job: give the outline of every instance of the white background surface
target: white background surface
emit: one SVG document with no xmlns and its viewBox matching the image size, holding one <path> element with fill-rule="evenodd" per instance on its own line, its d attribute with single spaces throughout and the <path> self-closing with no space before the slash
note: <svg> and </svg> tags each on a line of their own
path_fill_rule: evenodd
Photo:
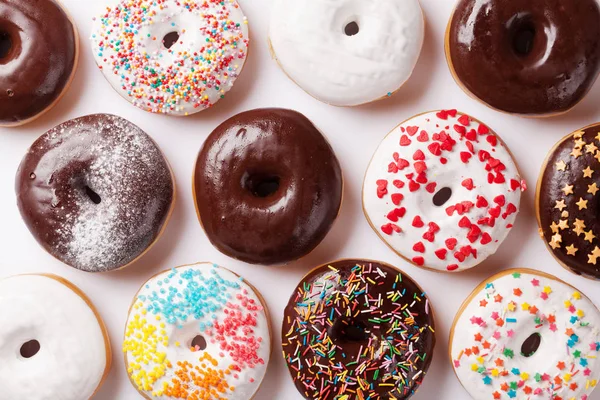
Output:
<svg viewBox="0 0 600 400">
<path fill-rule="evenodd" d="M 270 0 L 239 0 L 250 21 L 251 39 L 250 56 L 241 77 L 227 97 L 211 109 L 184 119 L 149 114 L 135 108 L 114 92 L 95 66 L 88 41 L 92 17 L 102 12 L 104 1 L 62 0 L 80 28 L 82 43 L 80 67 L 70 91 L 56 107 L 40 119 L 22 128 L 0 130 L 0 277 L 29 272 L 50 272 L 69 278 L 89 295 L 107 324 L 113 348 L 114 364 L 108 379 L 94 399 L 101 400 L 135 399 L 140 397 L 128 381 L 121 353 L 122 334 L 131 299 L 147 278 L 159 271 L 183 264 L 210 260 L 242 274 L 262 292 L 269 306 L 274 328 L 274 349 L 268 373 L 256 400 L 300 400 L 282 359 L 279 333 L 284 305 L 302 276 L 312 267 L 340 258 L 356 257 L 382 260 L 397 266 L 414 278 L 428 293 L 437 314 L 437 346 L 430 371 L 415 399 L 469 399 L 454 375 L 448 357 L 448 335 L 455 312 L 474 287 L 490 275 L 509 267 L 531 267 L 556 275 L 577 287 L 596 303 L 600 305 L 599 283 L 570 274 L 556 263 L 538 236 L 534 210 L 535 183 L 544 157 L 553 144 L 564 135 L 600 119 L 600 87 L 596 86 L 588 97 L 570 113 L 558 118 L 533 120 L 500 114 L 467 97 L 454 82 L 448 70 L 443 52 L 443 36 L 454 3 L 449 0 L 421 0 L 427 21 L 425 46 L 413 77 L 392 99 L 356 108 L 336 108 L 319 103 L 289 81 L 270 58 L 267 43 Z M 456 108 L 482 120 L 501 136 L 513 152 L 530 189 L 525 194 L 514 230 L 497 253 L 475 269 L 455 275 L 441 274 L 418 269 L 399 258 L 372 231 L 362 213 L 360 196 L 363 175 L 372 154 L 383 137 L 398 123 L 420 112 L 442 108 Z M 164 236 L 142 260 L 123 271 L 99 275 L 83 273 L 63 265 L 44 252 L 21 221 L 14 195 L 14 176 L 20 160 L 31 143 L 42 133 L 65 120 L 97 112 L 113 113 L 128 119 L 149 133 L 159 144 L 173 166 L 178 185 L 176 209 Z M 209 133 L 221 122 L 239 112 L 258 107 L 285 107 L 300 111 L 309 117 L 329 138 L 343 167 L 346 183 L 345 196 L 341 214 L 331 233 L 315 251 L 301 261 L 282 268 L 254 266 L 235 261 L 221 254 L 211 246 L 196 218 L 191 191 L 192 170 L 198 150 Z M 600 390 L 589 399 L 600 400 Z"/>
</svg>

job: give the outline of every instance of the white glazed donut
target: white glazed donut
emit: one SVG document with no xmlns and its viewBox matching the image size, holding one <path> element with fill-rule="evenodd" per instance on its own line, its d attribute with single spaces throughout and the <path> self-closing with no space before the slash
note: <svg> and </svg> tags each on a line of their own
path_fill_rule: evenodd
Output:
<svg viewBox="0 0 600 400">
<path fill-rule="evenodd" d="M 550 275 L 531 270 L 518 269 L 505 271 L 483 282 L 464 303 L 454 322 L 450 339 L 450 352 L 454 369 L 461 383 L 475 400 L 523 399 L 586 400 L 596 385 L 600 375 L 600 362 L 598 358 L 600 347 L 600 312 L 592 302 L 571 286 Z"/>
<path fill-rule="evenodd" d="M 167 270 L 150 279 L 139 291 L 132 305 L 127 323 L 123 348 L 130 379 L 139 392 L 149 399 L 215 399 L 250 400 L 256 393 L 265 375 L 270 356 L 271 346 L 270 326 L 266 310 L 259 294 L 239 276 L 224 268 L 208 263 L 201 263 Z"/>
<path fill-rule="evenodd" d="M 20 275 L 0 280 L 0 400 L 76 400 L 89 399 L 99 388 L 110 368 L 110 347 L 106 331 L 100 318 L 94 310 L 93 306 L 81 291 L 65 280 L 51 275 Z"/>
<path fill-rule="evenodd" d="M 320 101 L 337 106 L 353 106 L 371 102 L 389 96 L 400 88 L 409 78 L 417 62 L 424 40 L 424 17 L 418 0 L 319 0 L 303 1 L 275 0 L 269 34 L 273 55 L 287 75 L 308 93 Z"/>
<path fill-rule="evenodd" d="M 457 271 L 474 267 L 496 251 L 512 227 L 518 211 L 521 193 L 525 186 L 509 151 L 490 129 L 476 120 L 455 110 L 444 110 L 418 115 L 404 122 L 387 135 L 375 153 L 366 174 L 363 189 L 363 206 L 366 216 L 374 230 L 395 252 L 419 266 L 440 271 Z"/>
<path fill-rule="evenodd" d="M 91 41 L 96 62 L 112 86 L 126 99 L 136 106 L 146 111 L 182 116 L 192 114 L 210 107 L 219 100 L 230 90 L 243 67 L 247 56 L 249 40 L 247 21 L 236 0 L 163 0 L 159 1 L 135 0 L 112 0 L 115 5 L 106 9 L 105 13 L 95 18 Z"/>
</svg>

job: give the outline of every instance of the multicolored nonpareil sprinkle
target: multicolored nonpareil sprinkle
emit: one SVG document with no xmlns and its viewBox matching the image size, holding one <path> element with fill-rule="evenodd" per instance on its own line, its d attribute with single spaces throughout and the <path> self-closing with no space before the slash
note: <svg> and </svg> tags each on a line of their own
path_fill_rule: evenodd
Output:
<svg viewBox="0 0 600 400">
<path fill-rule="evenodd" d="M 139 292 L 132 306 L 126 328 L 123 350 L 126 355 L 128 375 L 138 390 L 153 399 L 165 399 L 246 400 L 252 397 L 257 390 L 265 374 L 270 352 L 270 334 L 267 316 L 258 296 L 249 285 L 230 271 L 214 265 L 205 263 L 177 268 L 160 274 L 149 280 Z"/>
<path fill-rule="evenodd" d="M 392 267 L 378 262 L 355 260 L 343 260 L 318 268 L 306 276 L 298 286 L 286 307 L 282 331 L 283 354 L 297 389 L 307 399 L 331 400 L 362 399 L 407 399 L 415 392 L 421 383 L 431 362 L 435 340 L 433 315 L 426 295 L 409 277 Z"/>
<path fill-rule="evenodd" d="M 95 19 L 93 33 L 91 37 L 93 51 L 97 64 L 114 88 L 125 98 L 138 107 L 150 112 L 177 115 L 189 115 L 206 109 L 225 96 L 242 70 L 247 55 L 249 40 L 247 20 L 239 6 L 235 0 L 119 0 L 115 7 L 108 7 L 104 13 Z"/>
<path fill-rule="evenodd" d="M 586 400 L 597 384 L 600 374 L 600 366 L 597 359 L 600 348 L 600 312 L 588 299 L 575 289 L 558 279 L 529 270 L 512 270 L 488 279 L 471 297 L 461 313 L 456 319 L 450 345 L 453 365 L 460 381 L 473 398 L 478 400 L 523 399 Z"/>
</svg>

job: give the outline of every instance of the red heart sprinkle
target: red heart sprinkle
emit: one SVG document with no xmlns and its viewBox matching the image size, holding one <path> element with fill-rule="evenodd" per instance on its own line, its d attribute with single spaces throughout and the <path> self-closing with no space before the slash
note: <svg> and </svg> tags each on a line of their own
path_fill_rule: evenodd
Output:
<svg viewBox="0 0 600 400">
<path fill-rule="evenodd" d="M 476 207 L 479 208 L 483 208 L 488 206 L 489 204 L 485 198 L 481 196 L 477 196 L 477 200 Z"/>
<path fill-rule="evenodd" d="M 501 212 L 501 209 L 498 205 L 498 207 L 491 208 L 489 209 L 489 213 L 492 217 L 497 218 L 500 216 Z"/>
<path fill-rule="evenodd" d="M 506 200 L 504 195 L 500 195 L 494 198 L 494 202 L 500 206 L 501 207 L 502 207 L 506 204 L 505 203 Z"/>
<path fill-rule="evenodd" d="M 443 248 L 442 248 L 435 251 L 436 256 L 440 259 L 443 260 L 446 258 L 447 250 Z"/>
<path fill-rule="evenodd" d="M 466 217 L 461 218 L 461 219 L 458 224 L 459 227 L 464 228 L 470 228 L 472 224 L 468 217 L 464 216 Z"/>
<path fill-rule="evenodd" d="M 406 135 L 402 135 L 401 139 L 400 140 L 400 145 L 403 146 L 407 146 L 411 144 L 412 142 Z"/>
<path fill-rule="evenodd" d="M 477 139 L 477 132 L 473 129 L 471 129 L 471 130 L 467 132 L 465 136 L 466 138 L 467 139 L 471 141 L 476 141 Z"/>
<path fill-rule="evenodd" d="M 420 253 L 425 253 L 425 247 L 423 243 L 422 242 L 418 242 L 413 246 L 413 250 Z"/>
<path fill-rule="evenodd" d="M 441 155 L 441 147 L 439 143 L 435 142 L 433 143 L 432 143 L 428 146 L 428 150 L 434 155 L 437 156 Z"/>
<path fill-rule="evenodd" d="M 417 182 L 411 180 L 410 182 L 409 180 L 409 188 L 410 192 L 414 192 L 420 189 L 420 184 L 416 183 Z"/>
<path fill-rule="evenodd" d="M 425 162 L 421 161 L 417 161 L 419 162 L 414 163 L 414 167 L 415 171 L 419 174 L 426 170 L 427 170 L 427 166 Z"/>
<path fill-rule="evenodd" d="M 440 227 L 434 222 L 431 222 L 428 224 L 429 228 L 429 232 L 436 233 L 440 231 Z"/>
<path fill-rule="evenodd" d="M 440 162 L 443 164 L 446 164 L 447 163 L 447 159 L 445 158 L 440 158 Z"/>
<path fill-rule="evenodd" d="M 420 228 L 424 226 L 424 222 L 422 220 L 420 216 L 415 216 L 413 220 L 412 225 L 414 227 Z"/>
<path fill-rule="evenodd" d="M 488 135 L 486 138 L 486 139 L 494 148 L 497 144 L 497 137 L 494 135 Z"/>
<path fill-rule="evenodd" d="M 491 236 L 486 232 L 485 231 L 482 235 L 482 237 L 480 243 L 483 245 L 485 245 L 491 242 L 492 240 Z"/>
<path fill-rule="evenodd" d="M 418 130 L 418 126 L 410 126 L 406 128 L 407 132 L 410 136 L 414 136 L 417 132 Z"/>
<path fill-rule="evenodd" d="M 470 124 L 470 119 L 467 115 L 463 114 L 458 120 L 458 122 L 465 126 L 469 126 Z"/>
<path fill-rule="evenodd" d="M 448 115 L 452 117 L 452 118 L 456 117 L 457 113 L 457 110 L 455 109 L 451 109 L 446 111 Z"/>
<path fill-rule="evenodd" d="M 514 179 L 511 179 L 510 185 L 511 183 L 511 188 L 514 192 L 515 191 L 520 188 L 521 188 L 521 183 L 518 181 Z"/>
<path fill-rule="evenodd" d="M 394 205 L 399 206 L 404 197 L 401 193 L 394 193 L 396 194 L 392 194 L 391 198 Z"/>
<path fill-rule="evenodd" d="M 429 193 L 434 193 L 437 185 L 435 182 L 430 182 L 432 183 L 427 184 L 426 189 Z"/>
<path fill-rule="evenodd" d="M 429 136 L 426 131 L 421 131 L 420 135 L 417 138 L 418 141 L 421 142 L 427 142 L 429 140 Z"/>
<path fill-rule="evenodd" d="M 405 185 L 403 181 L 399 180 L 394 180 L 393 183 L 394 186 L 400 189 L 404 187 L 404 185 Z"/>
<path fill-rule="evenodd" d="M 450 265 L 448 265 L 447 268 L 448 271 L 454 271 L 458 269 L 459 267 L 458 265 L 454 264 Z"/>
<path fill-rule="evenodd" d="M 466 179 L 460 184 L 468 190 L 472 190 L 474 186 L 473 184 L 473 180 L 470 178 Z"/>
<path fill-rule="evenodd" d="M 418 150 L 414 153 L 413 158 L 415 161 L 419 160 L 423 160 L 425 159 L 425 155 L 424 154 L 421 150 Z"/>
<path fill-rule="evenodd" d="M 424 264 L 424 258 L 422 257 L 414 257 L 412 260 L 413 262 L 419 266 L 423 266 Z"/>
<path fill-rule="evenodd" d="M 461 152 L 460 155 L 461 160 L 463 163 L 467 163 L 471 157 L 472 155 L 470 153 L 466 152 Z"/>
<path fill-rule="evenodd" d="M 457 243 L 457 239 L 453 238 L 448 238 L 450 239 L 446 239 L 445 243 L 447 248 L 450 250 L 452 250 L 456 247 Z"/>
<path fill-rule="evenodd" d="M 479 160 L 482 162 L 484 162 L 490 158 L 490 154 L 486 151 L 484 150 L 480 150 L 478 153 Z"/>
<path fill-rule="evenodd" d="M 454 256 L 459 262 L 463 262 L 464 261 L 466 257 L 465 256 L 462 252 L 456 252 L 455 251 Z"/>
<path fill-rule="evenodd" d="M 478 128 L 478 132 L 480 135 L 484 135 L 489 133 L 489 129 L 486 125 L 480 124 Z"/>
<path fill-rule="evenodd" d="M 447 120 L 448 116 L 448 113 L 444 110 L 437 112 L 436 115 L 437 117 L 443 120 Z"/>
<path fill-rule="evenodd" d="M 420 172 L 416 179 L 416 182 L 423 184 L 426 184 L 428 181 L 427 177 L 425 172 Z"/>
<path fill-rule="evenodd" d="M 426 240 L 430 242 L 433 242 L 435 240 L 435 236 L 433 232 L 427 231 L 429 232 L 424 233 L 422 237 Z"/>
<path fill-rule="evenodd" d="M 466 133 L 466 128 L 464 126 L 460 125 L 454 125 L 454 130 L 462 136 L 464 136 Z"/>
</svg>

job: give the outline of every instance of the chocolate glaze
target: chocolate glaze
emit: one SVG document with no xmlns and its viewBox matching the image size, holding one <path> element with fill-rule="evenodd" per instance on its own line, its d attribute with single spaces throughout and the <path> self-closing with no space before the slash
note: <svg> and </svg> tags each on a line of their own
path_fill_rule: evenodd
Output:
<svg viewBox="0 0 600 400">
<path fill-rule="evenodd" d="M 541 173 L 541 177 L 539 182 L 537 203 L 538 211 L 538 220 L 546 243 L 550 244 L 557 232 L 560 236 L 560 241 L 555 241 L 560 247 L 553 249 L 549 247 L 555 257 L 564 265 L 577 274 L 600 280 L 600 258 L 594 264 L 590 262 L 589 255 L 593 253 L 596 246 L 600 247 L 600 191 L 595 194 L 590 193 L 589 186 L 595 184 L 600 188 L 600 151 L 587 152 L 594 149 L 586 145 L 591 144 L 600 148 L 599 134 L 600 123 L 583 129 L 584 134 L 582 138 L 586 143 L 581 149 L 581 155 L 576 158 L 571 155 L 578 139 L 572 134 L 563 139 L 548 157 L 546 167 Z M 585 225 L 583 231 L 592 233 L 595 237 L 591 242 L 585 239 L 585 233 L 576 233 L 576 219 L 583 221 Z M 567 227 L 558 228 L 552 227 L 553 223 L 560 224 L 560 220 L 566 220 Z M 578 249 L 574 255 L 569 255 L 567 247 L 571 245 Z M 572 185 L 572 194 L 565 195 L 564 189 L 566 185 Z M 593 172 L 591 177 L 584 177 L 584 171 L 588 166 Z M 587 201 L 586 208 L 581 209 L 577 203 L 581 200 Z M 558 204 L 562 210 L 556 208 L 558 202 L 565 200 L 565 208 Z M 561 161 L 565 163 L 564 172 L 562 170 Z"/>
<path fill-rule="evenodd" d="M 341 206 L 343 186 L 341 168 L 331 147 L 316 127 L 304 116 L 291 110 L 275 109 L 260 109 L 241 113 L 224 122 L 211 133 L 200 152 L 195 167 L 194 188 L 197 208 L 201 222 L 210 240 L 217 249 L 229 256 L 251 263 L 268 265 L 288 263 L 309 253 L 321 242 L 331 228 Z"/>
<path fill-rule="evenodd" d="M 595 0 L 460 0 L 450 22 L 447 40 L 449 61 L 453 66 L 456 77 L 469 92 L 493 108 L 512 113 L 534 115 L 552 114 L 567 111 L 578 103 L 588 92 L 598 76 L 600 65 L 600 7 Z"/>
<path fill-rule="evenodd" d="M 285 309 L 282 330 L 283 353 L 297 389 L 306 399 L 333 400 L 345 395 L 350 399 L 407 399 L 415 392 L 426 374 L 431 361 L 435 344 L 435 330 L 433 314 L 423 290 L 406 275 L 391 266 L 379 262 L 364 260 L 342 260 L 316 268 L 301 280 Z M 362 388 L 355 383 L 358 377 L 364 380 L 361 398 L 357 393 Z M 365 304 L 367 298 L 370 303 L 368 308 Z M 411 344 L 414 352 L 410 353 Z"/>
<path fill-rule="evenodd" d="M 49 253 L 70 266 L 89 272 L 101 272 L 120 268 L 132 262 L 153 244 L 166 223 L 174 198 L 174 182 L 167 162 L 153 140 L 139 128 L 125 119 L 111 115 L 97 114 L 68 121 L 43 134 L 31 147 L 25 156 L 17 172 L 16 189 L 19 209 L 24 220 L 34 237 Z"/>
<path fill-rule="evenodd" d="M 34 117 L 48 108 L 60 96 L 70 80 L 76 64 L 76 56 L 77 42 L 76 29 L 61 7 L 53 0 L 0 0 L 0 125 L 13 125 Z"/>
</svg>

